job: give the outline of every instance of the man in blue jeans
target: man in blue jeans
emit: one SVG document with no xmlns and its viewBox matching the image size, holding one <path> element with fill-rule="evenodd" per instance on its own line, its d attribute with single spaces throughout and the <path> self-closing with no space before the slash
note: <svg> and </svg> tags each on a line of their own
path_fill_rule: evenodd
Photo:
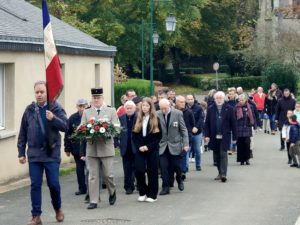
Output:
<svg viewBox="0 0 300 225">
<path fill-rule="evenodd" d="M 41 206 L 43 174 L 45 170 L 48 185 L 52 201 L 52 204 L 56 214 L 56 218 L 57 222 L 62 222 L 64 219 L 64 215 L 61 209 L 61 194 L 59 180 L 59 168 L 61 159 L 60 155 L 61 137 L 59 131 L 65 132 L 67 129 L 67 117 L 65 111 L 57 102 L 47 105 L 47 94 L 46 83 L 43 81 L 39 81 L 35 83 L 34 88 L 36 102 L 32 102 L 26 109 L 23 115 L 18 140 L 18 154 L 20 164 L 26 164 L 26 144 L 27 146 L 27 154 L 29 165 L 29 172 L 31 183 L 32 221 L 27 225 L 41 225 L 42 223 L 40 216 L 42 212 L 41 210 Z"/>
<path fill-rule="evenodd" d="M 195 99 L 193 95 L 187 95 L 186 98 L 187 105 L 193 112 L 195 120 L 195 126 L 192 130 L 193 135 L 192 136 L 192 141 L 191 145 L 190 152 L 194 152 L 195 156 L 195 161 L 196 169 L 197 171 L 201 171 L 201 153 L 200 148 L 202 144 L 202 139 L 203 135 L 202 134 L 204 123 L 204 113 L 199 103 Z"/>
</svg>

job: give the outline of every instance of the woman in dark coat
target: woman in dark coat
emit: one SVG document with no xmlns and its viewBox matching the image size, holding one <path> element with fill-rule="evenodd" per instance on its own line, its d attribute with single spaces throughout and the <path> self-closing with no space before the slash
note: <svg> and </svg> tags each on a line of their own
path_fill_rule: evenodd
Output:
<svg viewBox="0 0 300 225">
<path fill-rule="evenodd" d="M 135 170 L 137 182 L 139 189 L 139 196 L 138 201 L 143 202 L 141 201 L 154 202 L 157 200 L 158 188 L 158 175 L 159 153 L 159 143 L 162 137 L 160 122 L 158 118 L 156 113 L 155 108 L 150 98 L 144 98 L 139 106 L 139 110 L 134 127 L 132 135 L 133 141 L 136 149 L 135 160 Z M 146 178 L 145 174 L 147 171 L 148 184 L 146 184 Z"/>
<path fill-rule="evenodd" d="M 234 112 L 236 120 L 237 132 L 237 162 L 240 162 L 243 166 L 245 162 L 248 165 L 250 165 L 249 158 L 250 160 L 250 148 L 252 132 L 252 128 L 253 126 L 256 130 L 256 120 L 254 115 L 254 111 L 252 107 L 248 102 L 248 96 L 245 94 L 241 94 L 239 97 L 239 102 L 236 106 Z"/>
</svg>

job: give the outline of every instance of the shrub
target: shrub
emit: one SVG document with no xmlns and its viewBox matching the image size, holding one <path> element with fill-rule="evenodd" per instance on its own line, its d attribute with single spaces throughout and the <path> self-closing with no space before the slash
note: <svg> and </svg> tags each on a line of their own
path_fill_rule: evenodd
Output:
<svg viewBox="0 0 300 225">
<path fill-rule="evenodd" d="M 187 74 L 202 74 L 203 72 L 203 68 L 199 67 L 195 67 L 197 68 L 181 68 L 180 70 L 181 72 L 185 72 Z"/>
<path fill-rule="evenodd" d="M 245 89 L 249 89 L 259 87 L 262 83 L 262 77 L 260 76 L 237 77 L 229 78 L 231 77 L 224 77 L 224 76 L 218 79 L 219 90 L 225 90 L 229 87 L 236 87 L 241 86 Z M 209 90 L 215 88 L 216 88 L 216 80 L 214 76 L 212 76 L 208 77 L 208 76 L 204 77 L 200 76 L 187 75 L 182 78 L 181 82 L 184 84 L 188 85 L 205 90 Z"/>
<path fill-rule="evenodd" d="M 127 82 L 125 82 L 117 84 L 114 85 L 115 101 L 115 106 L 116 108 L 120 106 L 120 100 L 121 96 L 125 94 L 128 89 L 133 89 L 135 90 L 137 95 L 140 96 L 150 96 L 150 82 L 149 80 L 135 79 L 128 79 Z"/>
<path fill-rule="evenodd" d="M 297 88 L 298 74 L 293 70 L 293 66 L 291 65 L 285 64 L 275 63 L 268 66 L 267 66 L 263 72 L 263 86 L 265 90 L 269 90 L 271 83 L 276 83 L 280 89 L 289 88 L 293 93 L 297 93 Z"/>
</svg>

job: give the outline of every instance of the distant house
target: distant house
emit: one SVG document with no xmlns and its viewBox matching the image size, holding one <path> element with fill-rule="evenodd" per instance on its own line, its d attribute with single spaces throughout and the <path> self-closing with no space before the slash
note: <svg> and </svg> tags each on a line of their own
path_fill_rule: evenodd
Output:
<svg viewBox="0 0 300 225">
<path fill-rule="evenodd" d="M 36 80 L 45 80 L 45 65 L 43 51 L 43 40 L 42 13 L 40 9 L 22 0 L 0 0 L 0 157 L 0 184 L 8 181 L 13 178 L 26 175 L 27 171 L 27 166 L 18 165 L 17 152 L 17 137 L 22 115 L 27 105 L 34 101 L 33 85 Z M 116 48 L 105 44 L 84 33 L 53 17 L 51 17 L 53 31 L 61 63 L 62 72 L 64 83 L 64 89 L 59 100 L 69 115 L 75 111 L 75 103 L 78 98 L 85 98 L 90 100 L 90 87 L 101 86 L 104 88 L 104 96 L 107 104 L 113 104 L 114 95 L 113 84 L 113 75 L 114 57 L 116 53 Z M 66 157 L 62 160 L 66 161 Z"/>
</svg>

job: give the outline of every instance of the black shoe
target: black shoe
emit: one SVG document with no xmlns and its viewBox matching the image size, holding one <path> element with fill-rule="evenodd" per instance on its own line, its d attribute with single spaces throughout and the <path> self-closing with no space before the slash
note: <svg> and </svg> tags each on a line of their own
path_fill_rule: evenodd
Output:
<svg viewBox="0 0 300 225">
<path fill-rule="evenodd" d="M 168 187 L 173 188 L 174 187 L 174 183 L 168 185 L 170 186 Z"/>
<path fill-rule="evenodd" d="M 76 194 L 74 195 L 82 195 L 87 193 L 82 191 L 78 191 L 74 193 Z"/>
<path fill-rule="evenodd" d="M 215 161 L 213 165 L 216 166 L 217 166 L 217 163 Z"/>
<path fill-rule="evenodd" d="M 250 165 L 250 162 L 248 161 L 246 161 L 246 165 Z"/>
<path fill-rule="evenodd" d="M 107 186 L 104 182 L 102 185 L 102 189 L 106 189 L 107 187 Z"/>
<path fill-rule="evenodd" d="M 114 205 L 116 201 L 116 192 L 115 190 L 113 194 L 109 196 L 109 201 L 110 205 Z"/>
<path fill-rule="evenodd" d="M 85 200 L 84 200 L 87 205 L 90 201 L 89 195 L 86 195 L 85 198 Z"/>
<path fill-rule="evenodd" d="M 197 171 L 201 171 L 202 170 L 201 167 L 197 167 L 196 169 Z"/>
<path fill-rule="evenodd" d="M 178 183 L 178 189 L 181 191 L 185 190 L 184 189 L 184 183 L 182 181 Z"/>
<path fill-rule="evenodd" d="M 297 166 L 299 165 L 294 163 L 289 166 L 291 167 L 299 167 Z"/>
<path fill-rule="evenodd" d="M 292 164 L 292 160 L 288 160 L 288 164 Z"/>
<path fill-rule="evenodd" d="M 127 194 L 125 195 L 129 195 L 133 193 L 133 190 L 131 189 L 126 189 L 125 193 Z"/>
<path fill-rule="evenodd" d="M 264 133 L 267 133 L 267 130 L 264 130 Z"/>
<path fill-rule="evenodd" d="M 93 209 L 97 208 L 97 204 L 95 203 L 90 203 L 87 208 L 88 209 Z"/>
<path fill-rule="evenodd" d="M 168 195 L 170 193 L 169 188 L 165 187 L 166 188 L 163 188 L 161 192 L 160 191 L 159 195 Z"/>
<path fill-rule="evenodd" d="M 240 162 L 240 165 L 244 165 L 244 162 Z"/>
<path fill-rule="evenodd" d="M 227 180 L 226 176 L 221 176 L 221 182 L 226 182 Z"/>
<path fill-rule="evenodd" d="M 280 151 L 282 151 L 286 148 L 284 146 L 281 146 Z"/>
</svg>

